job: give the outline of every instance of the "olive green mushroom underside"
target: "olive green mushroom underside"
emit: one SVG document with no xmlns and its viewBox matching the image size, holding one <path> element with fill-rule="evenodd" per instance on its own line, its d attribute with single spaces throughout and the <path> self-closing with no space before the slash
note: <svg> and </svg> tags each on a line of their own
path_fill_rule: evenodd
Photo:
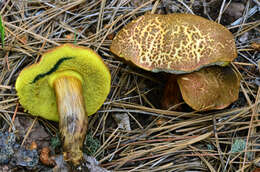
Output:
<svg viewBox="0 0 260 172">
<path fill-rule="evenodd" d="M 180 75 L 177 80 L 181 91 L 182 96 L 185 102 L 191 107 L 196 110 L 205 110 L 222 109 L 228 106 L 233 102 L 238 99 L 239 90 L 240 84 L 240 78 L 236 72 L 229 66 L 225 67 L 213 66 L 212 67 L 204 68 L 199 71 L 188 74 Z"/>
<path fill-rule="evenodd" d="M 122 58 L 133 63 L 143 69 L 156 72 L 163 71 L 177 74 L 182 73 L 186 73 L 197 70 L 205 66 L 214 65 L 221 65 L 233 60 L 237 55 L 235 43 L 233 35 L 223 26 L 214 22 L 198 16 L 189 14 L 170 14 L 166 15 L 156 14 L 146 14 L 132 21 L 120 30 L 113 40 L 110 49 L 113 53 Z"/>
<path fill-rule="evenodd" d="M 82 78 L 83 97 L 85 98 L 86 114 L 91 115 L 97 111 L 106 99 L 110 89 L 110 73 L 100 56 L 91 49 L 72 45 L 73 44 L 65 44 L 49 51 L 43 55 L 39 63 L 30 66 L 21 71 L 18 77 L 15 85 L 20 103 L 24 108 L 26 110 L 33 115 L 42 117 L 51 120 L 58 121 L 58 113 L 54 89 L 48 83 L 50 76 L 58 72 L 70 70 L 79 74 Z"/>
</svg>

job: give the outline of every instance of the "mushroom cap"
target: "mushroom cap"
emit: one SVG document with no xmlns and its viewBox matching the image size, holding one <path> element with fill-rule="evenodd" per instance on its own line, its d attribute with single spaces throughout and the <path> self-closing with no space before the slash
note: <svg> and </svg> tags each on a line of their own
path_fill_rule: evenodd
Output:
<svg viewBox="0 0 260 172">
<path fill-rule="evenodd" d="M 82 81 L 83 98 L 85 99 L 86 115 L 92 115 L 98 110 L 105 100 L 110 90 L 110 86 L 111 78 L 109 70 L 99 55 L 91 49 L 89 48 L 77 46 L 70 44 L 65 44 L 50 50 L 43 54 L 41 60 L 37 63 L 25 68 L 20 72 L 15 85 L 20 103 L 24 108 L 26 110 L 33 115 L 42 117 L 51 120 L 58 121 L 59 117 L 56 103 L 56 99 L 54 90 L 50 84 L 50 79 L 52 79 L 53 74 L 56 74 L 65 71 L 66 75 L 70 75 L 70 73 Z"/>
<path fill-rule="evenodd" d="M 162 71 L 176 74 L 187 73 L 198 70 L 203 67 L 213 65 L 223 65 L 233 60 L 237 55 L 235 41 L 231 32 L 223 26 L 219 24 L 196 15 L 188 14 L 176 14 L 161 15 L 163 14 L 146 14 L 137 18 L 129 23 L 122 29 L 118 33 L 113 40 L 110 49 L 113 53 L 122 58 L 133 63 L 139 67 L 149 71 L 158 72 Z"/>
<path fill-rule="evenodd" d="M 239 90 L 240 84 L 240 78 L 236 72 L 232 68 L 228 66 L 224 67 L 216 66 L 211 66 L 189 74 L 179 75 L 177 81 L 179 85 L 183 99 L 189 106 L 196 110 L 205 110 L 222 109 L 228 106 L 233 102 L 238 99 Z"/>
</svg>

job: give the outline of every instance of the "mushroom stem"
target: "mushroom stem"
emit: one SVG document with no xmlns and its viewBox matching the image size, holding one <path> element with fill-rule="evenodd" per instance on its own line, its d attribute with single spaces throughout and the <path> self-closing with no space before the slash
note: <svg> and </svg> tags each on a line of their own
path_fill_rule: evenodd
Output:
<svg viewBox="0 0 260 172">
<path fill-rule="evenodd" d="M 179 86 L 178 87 L 177 80 L 177 76 L 173 74 L 172 74 L 168 76 L 167 84 L 166 82 L 165 86 L 164 91 L 161 103 L 162 108 L 167 110 L 172 107 L 181 103 L 182 99 Z M 181 110 L 181 108 L 180 106 L 176 109 L 180 110 Z M 175 109 L 177 108 L 173 108 Z"/>
<path fill-rule="evenodd" d="M 86 113 L 84 100 L 82 90 L 82 84 L 80 80 L 76 77 L 72 76 L 61 76 L 54 79 L 53 84 L 56 96 L 57 105 L 59 113 L 59 126 L 63 141 L 63 152 L 64 160 L 73 163 L 73 165 L 79 165 L 80 161 L 83 157 L 82 148 L 86 133 L 88 121 L 88 117 Z"/>
</svg>

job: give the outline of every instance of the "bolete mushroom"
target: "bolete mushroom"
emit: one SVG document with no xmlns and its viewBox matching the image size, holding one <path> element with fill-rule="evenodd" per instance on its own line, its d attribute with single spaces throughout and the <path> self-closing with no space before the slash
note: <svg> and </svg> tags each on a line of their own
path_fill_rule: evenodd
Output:
<svg viewBox="0 0 260 172">
<path fill-rule="evenodd" d="M 155 72 L 167 72 L 175 75 L 189 73 L 200 70 L 202 68 L 215 65 L 223 66 L 227 64 L 237 57 L 237 54 L 235 42 L 233 35 L 224 26 L 196 15 L 188 14 L 169 14 L 165 15 L 159 14 L 145 14 L 132 21 L 129 23 L 119 31 L 113 40 L 110 49 L 114 54 L 128 61 L 145 70 Z M 166 84 L 177 84 L 171 81 Z M 169 90 L 164 90 L 167 92 L 163 95 L 168 95 Z M 166 88 L 174 88 L 168 85 Z"/>
<path fill-rule="evenodd" d="M 178 77 L 177 81 L 179 85 L 183 99 L 189 106 L 196 110 L 203 110 L 222 109 L 226 107 L 236 100 L 238 99 L 239 88 L 240 84 L 240 78 L 234 69 L 228 66 L 224 67 L 216 66 L 209 66 L 211 67 L 204 68 L 198 71 L 192 73 L 181 75 L 183 76 Z"/>
<path fill-rule="evenodd" d="M 37 63 L 25 68 L 20 72 L 15 85 L 20 103 L 24 108 L 26 110 L 33 115 L 42 117 L 49 120 L 59 121 L 59 126 L 63 141 L 63 150 L 64 160 L 71 162 L 75 165 L 78 165 L 83 157 L 82 148 L 87 129 L 88 120 L 88 116 L 94 114 L 101 106 L 105 100 L 110 90 L 110 83 L 111 79 L 109 70 L 99 55 L 89 48 L 82 47 L 69 44 L 65 44 L 43 53 L 41 60 Z"/>
</svg>

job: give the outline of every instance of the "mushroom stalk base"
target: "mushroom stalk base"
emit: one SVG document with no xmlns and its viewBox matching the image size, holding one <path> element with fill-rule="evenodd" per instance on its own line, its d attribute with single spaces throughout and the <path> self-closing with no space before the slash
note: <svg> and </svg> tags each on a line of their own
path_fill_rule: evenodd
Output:
<svg viewBox="0 0 260 172">
<path fill-rule="evenodd" d="M 85 109 L 85 105 L 82 90 L 82 86 L 81 82 L 78 78 L 74 77 L 65 76 L 61 76 L 54 80 L 53 85 L 55 90 L 56 98 L 59 114 L 59 126 L 63 141 L 63 152 L 64 160 L 70 162 L 74 165 L 79 165 L 81 160 L 83 156 L 82 148 L 86 133 L 87 129 L 88 119 Z"/>
</svg>

